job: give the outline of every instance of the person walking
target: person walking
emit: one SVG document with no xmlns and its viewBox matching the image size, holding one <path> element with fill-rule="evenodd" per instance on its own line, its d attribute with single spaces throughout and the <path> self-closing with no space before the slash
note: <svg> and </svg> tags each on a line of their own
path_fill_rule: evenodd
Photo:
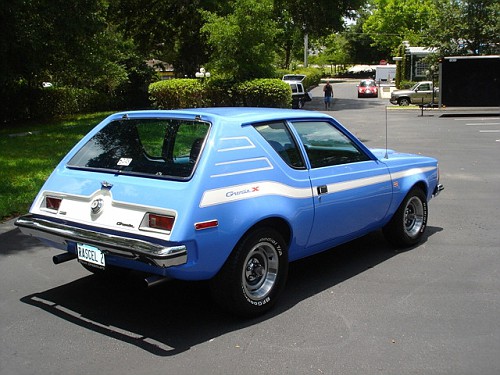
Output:
<svg viewBox="0 0 500 375">
<path fill-rule="evenodd" d="M 329 81 L 327 81 L 327 82 L 323 89 L 324 93 L 324 96 L 325 110 L 328 110 L 330 107 L 332 102 L 333 94 L 333 88 Z"/>
</svg>

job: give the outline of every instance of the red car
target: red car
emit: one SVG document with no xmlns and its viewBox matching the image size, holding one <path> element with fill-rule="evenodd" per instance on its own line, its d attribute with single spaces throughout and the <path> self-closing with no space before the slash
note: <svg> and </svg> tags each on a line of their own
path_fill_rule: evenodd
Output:
<svg viewBox="0 0 500 375">
<path fill-rule="evenodd" d="M 358 91 L 358 98 L 365 97 L 378 97 L 378 88 L 375 81 L 373 80 L 362 80 L 358 86 L 357 85 Z"/>
</svg>

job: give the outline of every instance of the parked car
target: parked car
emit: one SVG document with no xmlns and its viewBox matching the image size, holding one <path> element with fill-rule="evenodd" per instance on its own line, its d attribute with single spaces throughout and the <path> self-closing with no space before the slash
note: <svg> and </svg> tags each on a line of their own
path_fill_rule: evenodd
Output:
<svg viewBox="0 0 500 375">
<path fill-rule="evenodd" d="M 292 108 L 296 109 L 300 109 L 304 107 L 305 103 L 312 100 L 310 93 L 306 91 L 304 87 L 302 82 L 300 81 L 285 80 L 285 82 L 289 84 L 292 92 Z"/>
<path fill-rule="evenodd" d="M 358 97 L 358 98 L 367 97 L 378 97 L 378 88 L 376 82 L 373 80 L 363 80 L 357 85 Z"/>
<path fill-rule="evenodd" d="M 390 103 L 397 104 L 401 106 L 407 106 L 411 104 L 418 105 L 422 105 L 433 104 L 438 102 L 439 92 L 438 88 L 433 88 L 433 83 L 430 81 L 423 81 L 415 84 L 411 89 L 396 90 L 391 93 Z"/>
<path fill-rule="evenodd" d="M 171 278 L 186 280 L 209 280 L 214 298 L 229 311 L 245 316 L 255 316 L 270 310 L 285 286 L 289 262 L 321 252 L 382 228 L 389 241 L 399 246 L 412 246 L 420 241 L 426 228 L 429 200 L 440 192 L 438 162 L 434 158 L 378 149 L 369 149 L 331 116 L 318 112 L 257 108 L 206 108 L 165 111 L 132 111 L 111 115 L 89 132 L 62 160 L 44 184 L 27 215 L 20 217 L 15 224 L 23 231 L 64 252 L 53 257 L 56 264 L 76 259 L 89 271 L 121 277 L 119 270 L 131 269 L 148 274 L 146 281 L 151 284 Z"/>
</svg>

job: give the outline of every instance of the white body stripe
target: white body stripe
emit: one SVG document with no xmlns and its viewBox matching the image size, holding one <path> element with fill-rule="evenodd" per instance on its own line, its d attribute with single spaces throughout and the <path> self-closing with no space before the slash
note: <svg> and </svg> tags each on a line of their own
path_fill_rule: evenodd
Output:
<svg viewBox="0 0 500 375">
<path fill-rule="evenodd" d="M 260 168 L 241 169 L 237 171 L 219 174 L 211 175 L 212 178 L 217 177 L 222 177 L 241 174 L 249 173 L 253 172 L 260 171 L 270 170 L 274 168 L 270 161 L 264 157 L 259 158 L 247 159 L 242 160 L 238 160 L 226 162 L 216 163 L 215 166 L 218 167 L 226 165 L 231 165 L 248 163 L 258 161 L 262 161 L 267 165 Z"/>
<path fill-rule="evenodd" d="M 308 198 L 319 195 L 315 189 L 307 188 L 298 188 L 272 181 L 262 181 L 249 184 L 235 185 L 204 191 L 200 204 L 200 208 L 216 205 L 247 199 L 265 196 L 276 195 L 297 199 Z M 383 174 L 377 176 L 344 181 L 327 185 L 329 194 L 369 186 L 435 170 L 436 166 L 422 168 L 414 168 L 403 171 L 397 172 L 392 175 L 388 174 Z"/>
<path fill-rule="evenodd" d="M 410 176 L 417 174 L 429 172 L 438 169 L 434 166 L 430 166 L 432 167 L 418 168 L 413 168 L 408 170 L 397 172 L 392 174 L 392 178 L 393 180 Z"/>
<path fill-rule="evenodd" d="M 228 143 L 232 145 L 231 147 L 224 148 L 222 147 L 216 151 L 221 152 L 223 152 L 239 150 L 246 149 L 251 149 L 255 148 L 255 146 L 253 142 L 247 137 L 245 136 L 241 136 L 243 137 L 230 137 L 222 138 L 220 139 L 221 143 L 221 144 Z M 246 143 L 239 146 L 233 146 L 233 143 L 238 140 L 247 142 Z M 228 141 L 234 141 L 232 143 Z"/>
<path fill-rule="evenodd" d="M 310 187 L 306 188 L 295 188 L 291 186 L 272 181 L 262 181 L 249 184 L 236 185 L 205 191 L 200 202 L 200 207 L 205 207 L 247 199 L 265 196 L 276 195 L 292 198 L 308 198 L 312 197 L 312 192 Z"/>
</svg>

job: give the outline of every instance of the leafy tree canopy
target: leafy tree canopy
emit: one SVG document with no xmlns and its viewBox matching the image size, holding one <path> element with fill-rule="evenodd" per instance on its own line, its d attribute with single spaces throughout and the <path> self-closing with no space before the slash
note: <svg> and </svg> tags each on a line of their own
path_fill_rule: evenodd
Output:
<svg viewBox="0 0 500 375">
<path fill-rule="evenodd" d="M 437 14 L 437 8 L 434 0 L 373 0 L 373 8 L 372 13 L 366 20 L 363 26 L 363 31 L 370 36 L 378 47 L 395 52 L 403 40 L 409 41 L 411 45 L 421 45 L 424 40 L 431 21 Z"/>
<path fill-rule="evenodd" d="M 276 33 L 276 24 L 272 18 L 273 4 L 272 0 L 241 0 L 233 2 L 230 12 L 226 15 L 219 15 L 213 12 L 203 11 L 206 22 L 201 31 L 206 34 L 208 43 L 212 50 L 210 62 L 212 68 L 218 72 L 236 80 L 243 80 L 255 78 L 270 77 L 274 74 L 273 64 L 274 58 L 274 40 Z"/>
<path fill-rule="evenodd" d="M 431 20 L 429 32 L 426 41 L 428 45 L 438 47 L 441 56 L 452 55 L 464 55 L 495 54 L 500 53 L 500 2 L 497 0 L 436 0 L 439 11 L 437 12 L 436 17 Z"/>
</svg>

